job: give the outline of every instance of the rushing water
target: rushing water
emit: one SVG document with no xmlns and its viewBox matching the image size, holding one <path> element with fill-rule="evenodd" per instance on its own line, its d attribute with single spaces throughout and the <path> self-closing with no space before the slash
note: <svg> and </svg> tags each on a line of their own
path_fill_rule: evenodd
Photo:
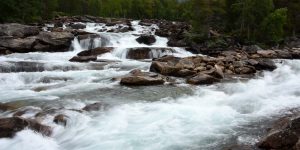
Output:
<svg viewBox="0 0 300 150">
<path fill-rule="evenodd" d="M 12 139 L 0 139 L 0 149 L 7 150 L 34 149 L 45 150 L 137 150 L 221 149 L 233 143 L 254 145 L 257 141 L 258 134 L 249 133 L 257 128 L 254 125 L 274 115 L 279 115 L 285 110 L 300 107 L 300 61 L 294 60 L 278 61 L 278 69 L 272 72 L 266 72 L 254 79 L 237 81 L 207 86 L 192 86 L 183 84 L 174 86 L 170 85 L 147 87 L 124 87 L 119 85 L 117 80 L 112 82 L 112 78 L 127 74 L 131 70 L 137 68 L 148 70 L 151 62 L 131 60 L 126 59 L 127 48 L 136 47 L 167 47 L 167 38 L 156 37 L 157 42 L 150 46 L 138 44 L 135 40 L 140 33 L 152 33 L 158 26 L 145 27 L 139 26 L 137 21 L 133 21 L 134 32 L 116 33 L 98 32 L 105 25 L 89 23 L 85 30 L 100 34 L 101 38 L 94 40 L 94 47 L 101 46 L 117 47 L 113 52 L 100 56 L 99 59 L 117 60 L 119 62 L 109 63 L 72 63 L 67 61 L 79 52 L 88 48 L 90 41 L 80 41 L 76 38 L 70 51 L 61 53 L 39 53 L 13 54 L 0 57 L 0 102 L 8 102 L 23 106 L 29 106 L 39 109 L 64 107 L 63 113 L 69 117 L 67 126 L 63 127 L 52 122 L 54 115 L 49 114 L 43 119 L 43 123 L 54 127 L 54 134 L 50 137 L 45 137 L 30 130 L 24 130 L 20 132 Z M 81 113 L 67 109 L 80 109 L 86 105 L 99 101 L 109 104 L 108 108 L 102 111 Z M 193 55 L 180 48 L 174 48 L 176 56 L 188 56 Z M 34 111 L 25 115 L 25 117 L 33 117 Z M 2 113 L 0 116 L 10 116 L 13 114 Z"/>
</svg>

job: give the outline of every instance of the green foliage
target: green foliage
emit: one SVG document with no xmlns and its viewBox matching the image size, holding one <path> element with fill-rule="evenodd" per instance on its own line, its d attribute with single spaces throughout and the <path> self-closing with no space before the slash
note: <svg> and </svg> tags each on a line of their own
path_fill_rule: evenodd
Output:
<svg viewBox="0 0 300 150">
<path fill-rule="evenodd" d="M 273 13 L 270 14 L 266 17 L 265 18 L 261 25 L 261 33 L 264 35 L 260 35 L 262 41 L 277 43 L 279 42 L 283 39 L 284 33 L 284 25 L 286 24 L 287 18 L 287 10 L 286 8 L 276 9 Z"/>
</svg>

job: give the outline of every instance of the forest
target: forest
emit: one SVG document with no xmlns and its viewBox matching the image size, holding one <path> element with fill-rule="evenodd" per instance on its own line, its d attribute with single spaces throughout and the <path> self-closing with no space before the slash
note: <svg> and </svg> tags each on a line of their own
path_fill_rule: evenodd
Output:
<svg viewBox="0 0 300 150">
<path fill-rule="evenodd" d="M 25 0 L 0 0 L 0 22 L 19 22 L 23 23 L 40 22 L 44 20 L 48 20 L 56 16 L 69 15 L 69 16 L 80 15 L 88 15 L 106 17 L 142 19 L 161 19 L 190 22 L 193 26 L 193 31 L 188 35 L 201 40 L 209 38 L 208 32 L 212 29 L 220 33 L 237 37 L 245 41 L 250 42 L 259 41 L 263 43 L 280 43 L 285 37 L 296 36 L 300 33 L 300 0 Z"/>
</svg>

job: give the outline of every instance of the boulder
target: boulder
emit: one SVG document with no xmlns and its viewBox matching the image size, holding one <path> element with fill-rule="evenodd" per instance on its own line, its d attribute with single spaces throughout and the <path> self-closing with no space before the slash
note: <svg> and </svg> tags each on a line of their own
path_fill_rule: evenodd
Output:
<svg viewBox="0 0 300 150">
<path fill-rule="evenodd" d="M 46 50 L 49 51 L 68 51 L 69 48 L 73 39 L 74 39 L 74 35 L 72 33 L 66 32 L 40 32 L 40 33 L 37 37 L 38 42 L 44 45 L 49 45 L 49 48 Z M 39 51 L 39 49 L 36 50 Z M 44 49 L 43 51 L 45 51 Z"/>
<path fill-rule="evenodd" d="M 139 48 L 129 48 L 128 51 L 126 58 L 131 59 L 149 59 L 158 58 L 170 53 L 173 53 L 173 50 L 170 48 L 154 48 L 143 47 Z"/>
<path fill-rule="evenodd" d="M 85 62 L 96 61 L 97 60 L 97 56 L 93 55 L 89 56 L 75 56 L 68 61 L 73 62 Z"/>
<path fill-rule="evenodd" d="M 255 69 L 258 70 L 265 70 L 272 71 L 276 69 L 277 67 L 275 63 L 273 63 L 275 62 L 269 59 L 261 59 L 257 60 L 258 62 L 258 64 L 254 65 Z"/>
<path fill-rule="evenodd" d="M 114 48 L 112 47 L 99 47 L 97 48 L 96 48 L 88 50 L 83 51 L 77 54 L 79 56 L 96 56 L 111 52 L 112 52 Z"/>
<path fill-rule="evenodd" d="M 98 34 L 90 33 L 85 33 L 87 34 L 82 34 L 77 36 L 78 40 L 80 41 L 88 39 L 93 39 L 100 38 L 102 37 Z"/>
<path fill-rule="evenodd" d="M 298 141 L 298 137 L 295 133 L 288 130 L 281 130 L 283 131 L 279 131 L 272 133 L 268 134 L 259 144 L 258 142 L 258 146 L 259 148 L 268 149 L 288 149 L 293 147 Z"/>
<path fill-rule="evenodd" d="M 238 74 L 252 74 L 256 73 L 256 69 L 254 67 L 248 66 L 242 66 L 244 67 L 239 67 L 235 69 L 235 73 Z"/>
<path fill-rule="evenodd" d="M 120 83 L 121 85 L 132 86 L 143 86 L 156 85 L 160 85 L 165 83 L 163 82 L 165 82 L 163 78 L 158 76 L 158 77 L 145 76 L 143 75 L 141 76 L 130 76 L 122 78 Z"/>
<path fill-rule="evenodd" d="M 292 53 L 287 50 L 275 50 L 275 51 L 277 54 L 276 53 L 277 57 L 277 58 L 286 59 L 292 59 L 293 58 Z"/>
<path fill-rule="evenodd" d="M 197 72 L 192 70 L 187 69 L 183 69 L 179 71 L 176 73 L 177 78 L 178 77 L 184 77 L 195 76 L 193 75 L 197 74 Z"/>
<path fill-rule="evenodd" d="M 71 24 L 70 27 L 74 29 L 85 29 L 86 27 L 86 25 L 81 23 L 74 23 L 76 24 Z"/>
<path fill-rule="evenodd" d="M 295 149 L 295 150 L 299 147 L 300 127 L 300 119 L 299 114 L 295 116 L 291 116 L 280 118 L 279 120 L 275 121 L 272 127 L 267 135 L 263 137 L 257 145 L 260 148 L 266 149 L 283 150 L 290 150 Z"/>
<path fill-rule="evenodd" d="M 31 26 L 25 25 L 15 23 L 11 23 L 9 24 L 0 24 L 0 36 L 11 36 L 17 38 L 24 38 L 29 36 L 33 36 L 39 34 L 40 30 L 39 28 L 35 26 Z"/>
<path fill-rule="evenodd" d="M 6 48 L 2 47 L 0 47 L 0 55 L 7 55 L 13 53 L 11 51 Z"/>
<path fill-rule="evenodd" d="M 276 52 L 272 50 L 258 50 L 257 53 L 258 54 L 265 58 L 271 58 L 276 57 Z"/>
<path fill-rule="evenodd" d="M 192 57 L 187 57 L 185 58 L 184 58 L 180 60 L 179 61 L 175 66 L 179 68 L 186 69 L 191 69 L 189 70 L 195 69 L 195 65 L 194 61 Z"/>
<path fill-rule="evenodd" d="M 156 61 L 152 62 L 152 63 L 150 67 L 150 71 L 153 72 L 154 72 L 164 75 L 168 75 L 173 76 L 179 71 L 183 68 L 180 67 L 177 67 L 173 64 L 170 62 L 163 62 Z"/>
<path fill-rule="evenodd" d="M 220 82 L 220 80 L 212 76 L 206 74 L 200 73 L 199 74 L 191 78 L 187 79 L 187 83 L 189 84 L 198 85 L 208 85 L 212 84 L 216 82 Z"/>
<path fill-rule="evenodd" d="M 188 46 L 187 41 L 186 43 L 184 39 L 179 39 L 179 40 L 175 38 L 170 38 L 168 42 L 167 41 L 168 46 L 175 47 L 184 47 Z"/>
<path fill-rule="evenodd" d="M 53 120 L 53 122 L 59 125 L 61 125 L 66 126 L 67 124 L 67 118 L 69 118 L 65 115 L 61 114 L 57 115 L 56 115 Z"/>
<path fill-rule="evenodd" d="M 156 40 L 154 36 L 155 35 L 141 35 L 140 37 L 136 39 L 137 42 L 141 44 L 151 45 L 156 42 Z"/>
<path fill-rule="evenodd" d="M 18 132 L 26 128 L 28 128 L 35 131 L 47 136 L 50 136 L 52 132 L 52 128 L 48 126 L 40 124 L 35 120 L 26 119 L 21 117 L 13 117 L 9 118 L 1 118 L 0 121 L 0 138 L 12 138 Z"/>
<path fill-rule="evenodd" d="M 23 39 L 19 38 L 15 39 L 16 38 L 4 37 L 0 37 L 0 46 L 3 47 L 4 47 L 14 52 L 19 52 L 23 53 L 27 52 L 31 52 L 36 41 L 36 37 L 28 37 Z"/>
</svg>

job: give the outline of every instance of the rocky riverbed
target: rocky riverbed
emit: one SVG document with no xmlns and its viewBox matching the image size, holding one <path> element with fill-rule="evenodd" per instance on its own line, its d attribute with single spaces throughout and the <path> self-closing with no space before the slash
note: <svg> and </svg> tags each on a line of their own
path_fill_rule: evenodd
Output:
<svg viewBox="0 0 300 150">
<path fill-rule="evenodd" d="M 0 24 L 0 144 L 6 149 L 34 149 L 38 147 L 45 150 L 70 149 L 218 149 L 299 149 L 298 138 L 299 113 L 289 111 L 298 109 L 300 105 L 300 86 L 299 82 L 300 70 L 300 40 L 296 38 L 288 41 L 285 46 L 265 50 L 256 45 L 242 46 L 227 39 L 227 47 L 210 47 L 205 44 L 186 43 L 183 34 L 191 29 L 190 25 L 182 22 L 171 22 L 163 20 L 140 20 L 101 18 L 89 16 L 61 17 L 43 24 L 26 25 L 18 24 Z"/>
</svg>

